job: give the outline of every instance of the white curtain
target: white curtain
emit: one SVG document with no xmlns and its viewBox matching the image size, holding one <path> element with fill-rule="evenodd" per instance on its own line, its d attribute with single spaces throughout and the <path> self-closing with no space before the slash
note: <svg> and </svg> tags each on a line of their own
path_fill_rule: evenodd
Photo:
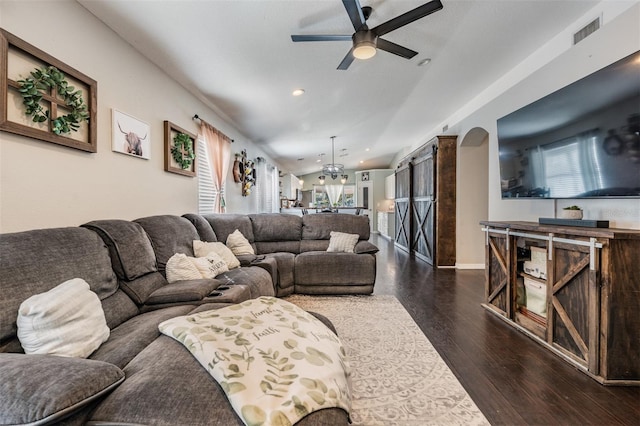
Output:
<svg viewBox="0 0 640 426">
<path fill-rule="evenodd" d="M 213 213 L 225 213 L 225 201 L 224 196 L 225 184 L 230 161 L 230 139 L 212 126 L 201 120 L 200 132 L 198 136 L 198 140 L 204 140 L 207 146 L 213 187 L 216 194 L 213 207 Z"/>
<path fill-rule="evenodd" d="M 325 186 L 327 194 L 327 195 L 329 199 L 330 205 L 332 207 L 337 203 L 343 190 L 343 185 L 327 185 Z"/>
<path fill-rule="evenodd" d="M 259 213 L 270 213 L 279 212 L 279 207 L 276 202 L 278 198 L 278 177 L 277 168 L 261 157 L 256 158 L 256 175 L 257 173 L 256 191 Z"/>
</svg>

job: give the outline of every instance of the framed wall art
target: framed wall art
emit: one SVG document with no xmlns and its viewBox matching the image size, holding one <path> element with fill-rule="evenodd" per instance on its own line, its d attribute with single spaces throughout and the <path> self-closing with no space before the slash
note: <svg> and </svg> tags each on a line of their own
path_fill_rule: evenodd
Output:
<svg viewBox="0 0 640 426">
<path fill-rule="evenodd" d="M 165 171 L 192 177 L 196 176 L 197 172 L 196 158 L 197 146 L 197 136 L 174 124 L 165 120 L 164 123 L 164 167 Z"/>
<path fill-rule="evenodd" d="M 146 123 L 132 116 L 112 108 L 112 150 L 121 153 L 144 159 L 150 159 L 150 138 L 150 126 Z"/>
<path fill-rule="evenodd" d="M 97 152 L 97 82 L 87 76 L 32 45 L 0 28 L 0 88 L 0 130 L 52 143 L 93 153 Z"/>
</svg>

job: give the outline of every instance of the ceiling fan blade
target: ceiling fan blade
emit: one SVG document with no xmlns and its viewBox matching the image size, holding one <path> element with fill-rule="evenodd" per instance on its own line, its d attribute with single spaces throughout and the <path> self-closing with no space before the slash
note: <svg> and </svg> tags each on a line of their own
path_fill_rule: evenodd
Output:
<svg viewBox="0 0 640 426">
<path fill-rule="evenodd" d="M 378 37 L 377 42 L 377 48 L 385 51 L 402 57 L 408 59 L 412 58 L 418 54 L 418 52 L 412 50 L 399 45 L 384 39 Z"/>
<path fill-rule="evenodd" d="M 358 31 L 365 23 L 365 19 L 362 10 L 361 6 L 358 0 L 342 0 L 345 8 L 347 12 L 355 30 Z"/>
<path fill-rule="evenodd" d="M 343 59 L 337 68 L 339 70 L 347 70 L 355 58 L 353 55 L 353 46 Z"/>
<path fill-rule="evenodd" d="M 352 35 L 291 35 L 292 42 L 303 42 L 324 41 L 352 41 Z"/>
<path fill-rule="evenodd" d="M 371 30 L 373 32 L 377 35 L 380 36 L 406 25 L 410 23 L 442 9 L 443 6 L 440 0 L 433 0 L 429 2 L 379 25 Z"/>
</svg>

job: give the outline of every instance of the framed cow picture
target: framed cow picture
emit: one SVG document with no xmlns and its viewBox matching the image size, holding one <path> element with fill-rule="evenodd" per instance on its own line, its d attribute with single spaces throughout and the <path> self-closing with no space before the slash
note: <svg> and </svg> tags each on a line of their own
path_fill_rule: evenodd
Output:
<svg viewBox="0 0 640 426">
<path fill-rule="evenodd" d="M 112 150 L 124 154 L 145 159 L 150 159 L 150 149 L 151 143 L 150 126 L 146 123 L 130 115 L 112 108 Z"/>
</svg>

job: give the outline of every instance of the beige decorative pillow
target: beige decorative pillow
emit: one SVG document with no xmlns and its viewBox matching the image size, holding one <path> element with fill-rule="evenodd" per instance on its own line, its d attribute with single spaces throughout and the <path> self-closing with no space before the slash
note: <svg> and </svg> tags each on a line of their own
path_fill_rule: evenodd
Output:
<svg viewBox="0 0 640 426">
<path fill-rule="evenodd" d="M 86 358 L 109 338 L 110 330 L 106 323 L 105 315 L 98 297 L 91 289 L 87 282 L 79 278 L 74 278 L 63 283 L 46 292 L 34 295 L 22 302 L 19 308 L 17 320 L 17 335 L 26 354 L 45 354 L 72 357 Z"/>
<path fill-rule="evenodd" d="M 237 228 L 233 233 L 229 234 L 226 243 L 227 247 L 232 251 L 234 255 L 251 255 L 255 254 L 253 249 L 249 242 Z"/>
<path fill-rule="evenodd" d="M 165 269 L 166 278 L 169 283 L 185 280 L 200 279 L 202 278 L 202 274 L 191 260 L 189 260 L 189 257 L 182 253 L 176 253 L 167 261 Z"/>
<path fill-rule="evenodd" d="M 211 252 L 204 257 L 192 258 L 188 258 L 196 267 L 200 273 L 202 278 L 214 278 L 218 275 L 222 273 L 227 272 L 229 269 L 224 259 L 215 252 Z"/>
<path fill-rule="evenodd" d="M 357 243 L 359 238 L 359 234 L 351 234 L 333 231 L 330 231 L 330 242 L 328 247 L 327 252 L 341 252 L 354 253 L 354 249 Z"/>
<path fill-rule="evenodd" d="M 193 240 L 193 248 L 196 258 L 204 257 L 213 251 L 220 256 L 226 262 L 228 269 L 233 269 L 240 266 L 240 261 L 235 256 L 231 250 L 221 242 L 205 242 L 197 240 Z"/>
<path fill-rule="evenodd" d="M 190 257 L 182 253 L 178 253 L 172 256 L 167 262 L 165 270 L 167 280 L 170 284 L 179 281 L 201 279 L 205 278 L 209 279 L 229 270 L 225 261 L 215 253 L 213 252 L 204 257 L 198 258 Z"/>
</svg>

